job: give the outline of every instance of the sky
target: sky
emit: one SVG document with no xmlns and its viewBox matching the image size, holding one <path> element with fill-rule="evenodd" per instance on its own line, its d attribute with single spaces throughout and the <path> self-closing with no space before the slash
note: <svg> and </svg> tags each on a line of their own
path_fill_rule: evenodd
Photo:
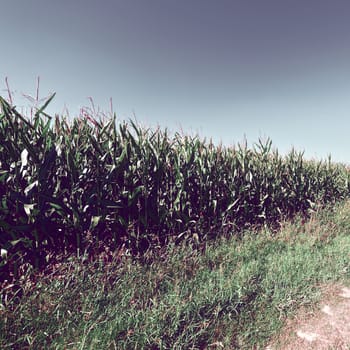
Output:
<svg viewBox="0 0 350 350">
<path fill-rule="evenodd" d="M 77 116 L 81 107 L 91 107 L 89 96 L 102 111 L 111 111 L 110 99 L 118 120 L 136 119 L 142 126 L 154 128 L 159 127 L 205 138 L 229 147 L 246 139 L 250 145 L 259 140 L 270 138 L 280 153 L 285 154 L 293 148 L 305 152 L 306 158 L 326 159 L 330 154 L 333 161 L 350 163 L 350 1 L 344 0 L 114 0 L 0 0 L 1 51 L 0 60 L 0 95 L 7 98 L 7 78 L 14 103 L 20 111 L 30 106 L 30 99 L 23 94 L 35 97 L 38 77 L 40 77 L 39 97 L 43 98 L 56 91 L 56 95 L 47 110 L 50 114 Z"/>
</svg>

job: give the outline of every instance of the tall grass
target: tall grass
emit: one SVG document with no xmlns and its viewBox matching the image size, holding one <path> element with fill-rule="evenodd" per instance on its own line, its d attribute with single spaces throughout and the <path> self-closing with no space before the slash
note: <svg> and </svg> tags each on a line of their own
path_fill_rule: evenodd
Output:
<svg viewBox="0 0 350 350">
<path fill-rule="evenodd" d="M 147 264 L 135 262 L 130 256 L 108 263 L 85 260 L 81 258 L 73 257 L 45 272 L 21 279 L 21 299 L 11 295 L 0 311 L 0 349 L 152 349 L 156 350 L 191 349 L 196 350 L 213 349 L 264 349 L 281 328 L 285 320 L 290 317 L 301 307 L 310 309 L 320 297 L 321 286 L 335 283 L 350 284 L 350 235 L 350 201 L 335 205 L 334 209 L 322 210 L 312 214 L 309 220 L 297 219 L 293 224 L 285 223 L 283 229 L 276 234 L 266 229 L 259 231 L 247 231 L 239 240 L 234 237 L 208 242 L 205 251 L 201 252 L 190 245 L 167 246 L 163 256 L 157 256 Z"/>
<path fill-rule="evenodd" d="M 101 242 L 112 247 L 123 247 L 134 254 L 141 254 L 150 248 L 163 246 L 167 243 L 192 238 L 199 242 L 224 234 L 233 234 L 248 226 L 277 225 L 282 219 L 291 217 L 298 213 L 307 214 L 317 204 L 326 204 L 347 197 L 349 193 L 349 171 L 345 166 L 327 161 L 305 161 L 302 153 L 293 150 L 285 157 L 272 148 L 271 140 L 260 141 L 251 149 L 244 143 L 228 149 L 200 139 L 177 133 L 171 137 L 167 130 L 142 128 L 133 121 L 119 122 L 114 115 L 108 120 L 96 119 L 86 113 L 70 121 L 63 117 L 51 117 L 44 112 L 52 97 L 30 119 L 17 112 L 16 108 L 0 96 L 0 248 L 5 250 L 10 258 L 2 260 L 2 272 L 16 274 L 16 267 L 21 260 L 37 266 L 44 264 L 49 254 L 92 249 Z"/>
</svg>

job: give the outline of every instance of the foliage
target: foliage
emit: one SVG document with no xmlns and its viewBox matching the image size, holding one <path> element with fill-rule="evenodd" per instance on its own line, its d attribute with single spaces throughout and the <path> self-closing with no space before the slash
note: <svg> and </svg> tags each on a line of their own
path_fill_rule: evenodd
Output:
<svg viewBox="0 0 350 350">
<path fill-rule="evenodd" d="M 88 112 L 70 121 L 63 117 L 46 115 L 45 110 L 53 96 L 30 118 L 24 117 L 4 99 L 0 99 L 0 248 L 7 252 L 7 259 L 2 260 L 4 274 L 9 273 L 15 274 L 18 261 L 30 262 L 33 266 L 42 266 L 50 253 L 83 252 L 101 243 L 114 247 L 126 247 L 135 255 L 144 253 L 148 248 L 163 246 L 172 241 L 178 242 L 191 236 L 199 243 L 226 233 L 232 234 L 249 226 L 276 225 L 283 219 L 301 212 L 307 214 L 317 203 L 326 204 L 347 197 L 349 193 L 349 171 L 345 166 L 327 161 L 304 161 L 303 154 L 292 150 L 285 158 L 272 148 L 271 140 L 259 141 L 251 150 L 246 143 L 227 148 L 186 135 L 176 134 L 170 138 L 168 131 L 141 128 L 133 121 L 119 123 L 115 116 L 107 120 L 96 120 Z"/>
</svg>

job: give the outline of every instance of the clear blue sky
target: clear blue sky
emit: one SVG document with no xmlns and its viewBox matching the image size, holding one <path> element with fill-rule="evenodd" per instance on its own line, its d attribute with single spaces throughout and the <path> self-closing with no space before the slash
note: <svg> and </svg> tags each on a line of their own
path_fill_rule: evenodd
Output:
<svg viewBox="0 0 350 350">
<path fill-rule="evenodd" d="M 350 162 L 350 0 L 93 0 L 2 0 L 0 10 L 1 40 L 0 71 L 0 94 L 6 98 L 5 76 L 8 78 L 17 106 L 25 106 L 29 103 L 20 98 L 22 93 L 35 95 L 36 77 L 41 76 L 40 98 L 56 91 L 56 97 L 48 111 L 61 114 L 66 104 L 71 115 L 77 115 L 81 106 L 89 106 L 89 95 L 104 110 L 109 110 L 109 97 L 113 99 L 114 109 L 119 119 L 133 118 L 133 112 L 141 124 L 153 127 L 159 125 L 174 131 L 182 130 L 187 133 L 200 135 L 229 146 L 247 137 L 249 143 L 257 141 L 259 137 L 270 137 L 277 148 L 284 154 L 293 147 L 304 151 L 308 158 L 325 158 L 329 153 L 335 161 Z"/>
</svg>

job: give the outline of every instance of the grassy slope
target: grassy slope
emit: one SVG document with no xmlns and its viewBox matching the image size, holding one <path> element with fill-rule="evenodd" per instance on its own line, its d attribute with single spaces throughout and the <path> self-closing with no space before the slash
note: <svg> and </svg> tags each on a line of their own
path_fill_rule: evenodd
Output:
<svg viewBox="0 0 350 350">
<path fill-rule="evenodd" d="M 273 235 L 267 230 L 257 233 L 249 232 L 239 241 L 235 239 L 211 242 L 202 253 L 190 247 L 170 248 L 166 255 L 146 264 L 136 263 L 127 258 L 122 258 L 123 264 L 83 263 L 73 258 L 56 269 L 55 275 L 46 275 L 38 280 L 34 287 L 24 287 L 24 295 L 19 303 L 14 300 L 0 312 L 0 349 L 22 348 L 83 349 L 248 349 L 263 347 L 267 340 L 279 330 L 284 320 L 301 306 L 312 306 L 319 296 L 318 285 L 333 281 L 350 282 L 350 202 L 340 203 L 334 210 L 321 211 L 306 222 L 300 221 L 285 224 L 280 233 Z"/>
</svg>

